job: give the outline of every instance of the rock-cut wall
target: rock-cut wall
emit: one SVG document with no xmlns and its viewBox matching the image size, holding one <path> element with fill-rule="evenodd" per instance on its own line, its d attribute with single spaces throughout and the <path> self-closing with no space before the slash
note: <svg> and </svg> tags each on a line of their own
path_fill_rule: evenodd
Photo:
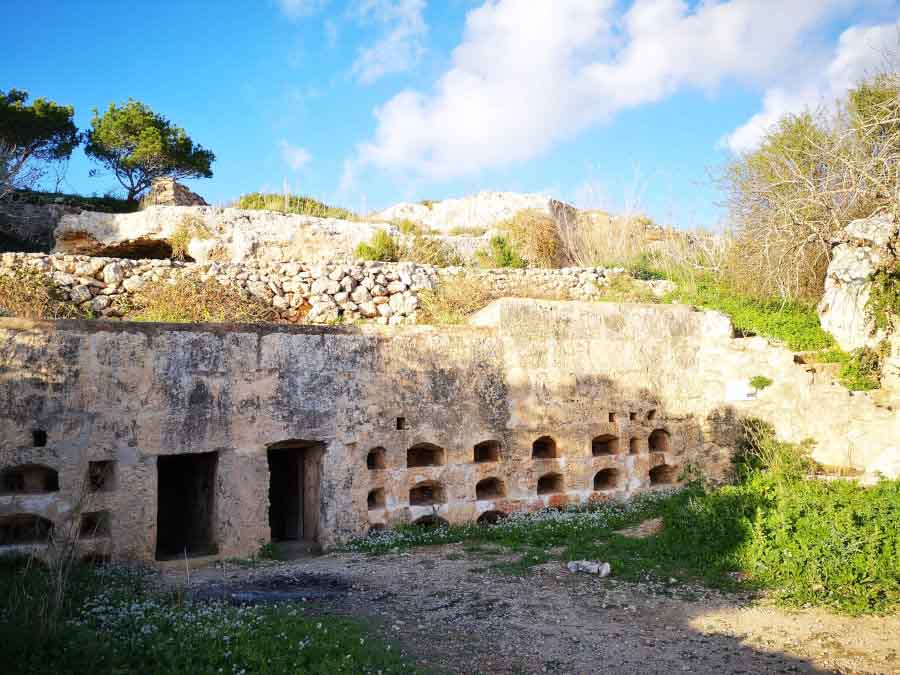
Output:
<svg viewBox="0 0 900 675">
<path fill-rule="evenodd" d="M 757 338 L 734 339 L 727 317 L 682 306 L 503 300 L 478 313 L 470 326 L 439 330 L 427 327 L 199 326 L 97 322 L 37 323 L 0 318 L 0 553 L 40 551 L 50 526 L 78 520 L 85 535 L 82 545 L 118 556 L 145 560 L 204 555 L 247 556 L 272 539 L 298 537 L 328 545 L 384 525 L 438 519 L 457 522 L 496 518 L 511 511 L 611 499 L 675 483 L 690 465 L 715 478 L 725 475 L 743 417 L 763 418 L 786 440 L 814 439 L 817 460 L 863 467 L 900 454 L 898 415 L 824 381 L 793 362 L 792 355 Z M 754 393 L 748 380 L 757 374 L 772 378 L 772 386 Z"/>
</svg>

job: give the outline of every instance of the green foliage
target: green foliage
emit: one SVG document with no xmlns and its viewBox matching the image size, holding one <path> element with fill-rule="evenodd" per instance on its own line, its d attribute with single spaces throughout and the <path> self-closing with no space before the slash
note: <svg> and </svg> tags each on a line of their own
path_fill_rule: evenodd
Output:
<svg viewBox="0 0 900 675">
<path fill-rule="evenodd" d="M 462 260 L 454 249 L 439 239 L 425 234 L 416 223 L 409 221 L 400 221 L 398 225 L 405 236 L 404 241 L 399 242 L 386 231 L 378 229 L 369 242 L 364 242 L 358 245 L 355 253 L 358 259 L 390 262 L 405 261 L 442 267 L 462 265 Z"/>
<path fill-rule="evenodd" d="M 889 343 L 885 339 L 876 348 L 864 347 L 855 350 L 844 359 L 840 361 L 842 365 L 839 376 L 841 383 L 851 391 L 867 391 L 879 388 L 882 369 L 889 350 Z"/>
<path fill-rule="evenodd" d="M 644 281 L 660 280 L 665 279 L 665 274 L 656 268 L 654 261 L 648 252 L 644 251 L 634 260 L 627 265 L 626 269 L 633 278 Z"/>
<path fill-rule="evenodd" d="M 67 595 L 64 619 L 47 634 L 36 622 L 40 605 L 48 596 L 49 574 L 43 569 L 6 563 L 0 567 L 0 638 L 4 643 L 4 672 L 11 674 L 95 673 L 99 675 L 133 672 L 188 674 L 225 672 L 270 673 L 401 673 L 416 672 L 395 650 L 370 634 L 362 621 L 326 615 L 308 617 L 291 605 L 235 607 L 224 604 L 185 601 L 179 594 L 155 590 L 150 571 L 115 567 L 79 568 Z"/>
<path fill-rule="evenodd" d="M 749 382 L 750 386 L 757 391 L 760 391 L 772 385 L 773 384 L 773 380 L 767 377 L 760 375 L 756 375 L 751 378 Z"/>
<path fill-rule="evenodd" d="M 86 314 L 68 300 L 64 291 L 46 274 L 33 267 L 23 265 L 0 275 L 0 315 L 5 315 L 34 320 L 49 320 L 79 318 L 85 318 Z"/>
<path fill-rule="evenodd" d="M 821 328 L 814 305 L 798 302 L 783 302 L 776 299 L 758 300 L 735 291 L 728 285 L 709 275 L 693 278 L 680 278 L 676 275 L 673 280 L 678 284 L 678 288 L 668 299 L 722 312 L 730 317 L 736 329 L 744 335 L 756 334 L 782 341 L 793 351 L 809 351 L 827 348 L 833 346 L 833 338 Z"/>
<path fill-rule="evenodd" d="M 240 197 L 232 206 L 242 209 L 269 210 L 300 215 L 348 220 L 357 220 L 358 216 L 349 210 L 328 205 L 311 197 L 298 195 L 289 195 L 270 193 L 249 193 Z"/>
<path fill-rule="evenodd" d="M 183 276 L 172 282 L 162 282 L 147 284 L 134 299 L 134 306 L 129 308 L 125 318 L 132 321 L 175 323 L 257 323 L 273 321 L 275 316 L 272 308 L 262 300 L 242 292 L 238 288 L 220 283 L 214 278 L 203 280 L 194 276 Z"/>
<path fill-rule="evenodd" d="M 870 295 L 866 305 L 867 316 L 873 321 L 876 329 L 889 330 L 900 315 L 900 267 L 891 270 L 886 269 L 876 272 L 871 279 Z"/>
<path fill-rule="evenodd" d="M 400 259 L 402 248 L 400 244 L 385 230 L 378 230 L 368 243 L 364 242 L 359 244 L 355 252 L 357 258 L 364 260 L 390 262 L 395 262 Z"/>
<path fill-rule="evenodd" d="M 64 106 L 40 97 L 28 104 L 28 92 L 12 89 L 7 92 L 0 91 L 0 144 L 4 151 L 0 168 L 0 185 L 15 186 L 25 170 L 26 164 L 32 161 L 57 161 L 69 158 L 73 150 L 80 142 L 80 136 L 73 120 L 74 110 L 72 106 Z"/>
<path fill-rule="evenodd" d="M 482 267 L 493 268 L 523 268 L 527 267 L 527 263 L 519 254 L 512 245 L 506 236 L 499 234 L 494 236 L 490 240 L 488 250 L 481 250 L 476 253 L 476 258 L 478 262 Z"/>
<path fill-rule="evenodd" d="M 118 181 L 127 191 L 127 200 L 133 201 L 150 186 L 153 179 L 163 177 L 176 179 L 206 177 L 212 177 L 211 165 L 216 158 L 212 152 L 193 142 L 184 129 L 174 126 L 171 122 L 142 103 L 130 99 L 120 107 L 112 103 L 102 116 L 95 108 L 90 129 L 87 133 L 86 154 L 114 173 Z"/>
<path fill-rule="evenodd" d="M 634 303 L 655 303 L 660 301 L 646 285 L 639 283 L 628 274 L 616 274 L 611 277 L 606 285 L 598 286 L 600 297 L 603 301 Z"/>
<path fill-rule="evenodd" d="M 419 307 L 417 319 L 420 324 L 463 324 L 468 316 L 484 307 L 493 299 L 489 288 L 480 280 L 475 277 L 462 274 L 446 278 L 440 281 L 436 288 L 423 290 L 419 294 Z"/>
</svg>

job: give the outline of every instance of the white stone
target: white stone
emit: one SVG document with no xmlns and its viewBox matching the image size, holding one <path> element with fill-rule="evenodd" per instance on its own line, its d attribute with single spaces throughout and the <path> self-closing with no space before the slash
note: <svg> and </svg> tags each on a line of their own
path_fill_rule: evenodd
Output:
<svg viewBox="0 0 900 675">
<path fill-rule="evenodd" d="M 581 560 L 571 561 L 567 564 L 567 569 L 573 573 L 585 573 L 594 574 L 603 577 L 609 576 L 611 572 L 611 565 L 607 562 L 602 562 Z"/>
</svg>

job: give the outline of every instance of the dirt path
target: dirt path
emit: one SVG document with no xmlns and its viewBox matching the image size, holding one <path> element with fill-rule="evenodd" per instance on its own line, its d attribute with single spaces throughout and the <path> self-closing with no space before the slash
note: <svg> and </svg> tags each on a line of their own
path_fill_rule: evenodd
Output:
<svg viewBox="0 0 900 675">
<path fill-rule="evenodd" d="M 789 612 L 745 596 L 726 594 L 700 587 L 651 582 L 629 583 L 570 573 L 559 563 L 543 565 L 524 577 L 500 573 L 491 567 L 510 556 L 464 552 L 459 544 L 392 555 L 335 554 L 262 568 L 210 568 L 192 573 L 191 590 L 202 595 L 259 600 L 276 591 L 285 599 L 304 599 L 309 612 L 335 612 L 365 618 L 426 670 L 451 673 L 778 673 L 787 672 L 900 673 L 900 616 L 851 618 L 814 610 Z"/>
</svg>

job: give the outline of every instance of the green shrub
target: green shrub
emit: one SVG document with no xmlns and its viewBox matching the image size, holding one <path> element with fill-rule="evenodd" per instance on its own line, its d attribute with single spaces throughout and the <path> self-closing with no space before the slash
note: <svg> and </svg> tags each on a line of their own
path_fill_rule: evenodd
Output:
<svg viewBox="0 0 900 675">
<path fill-rule="evenodd" d="M 885 339 L 876 348 L 864 347 L 855 350 L 845 359 L 841 361 L 842 365 L 839 376 L 841 383 L 852 391 L 866 391 L 880 388 L 880 379 L 883 366 L 889 351 L 889 344 Z"/>
<path fill-rule="evenodd" d="M 0 313 L 21 318 L 35 320 L 48 320 L 82 318 L 87 316 L 80 308 L 67 300 L 64 290 L 54 282 L 50 276 L 30 266 L 22 266 L 0 273 Z"/>
<path fill-rule="evenodd" d="M 482 267 L 495 268 L 523 268 L 527 267 L 527 263 L 519 254 L 512 245 L 506 236 L 498 234 L 492 237 L 489 242 L 489 246 L 488 250 L 481 250 L 476 253 L 476 260 Z"/>
<path fill-rule="evenodd" d="M 710 275 L 695 277 L 680 277 L 676 275 L 673 279 L 679 287 L 668 299 L 720 311 L 729 316 L 738 332 L 745 335 L 757 334 L 784 342 L 789 349 L 796 351 L 810 351 L 828 348 L 834 345 L 834 338 L 821 328 L 816 310 L 813 305 L 800 302 L 788 302 L 775 299 L 759 300 L 739 293 L 727 284 Z"/>
<path fill-rule="evenodd" d="M 641 284 L 628 274 L 616 274 L 611 277 L 606 285 L 598 286 L 601 299 L 605 301 L 635 303 L 655 303 L 660 301 L 645 284 Z"/>
<path fill-rule="evenodd" d="M 873 321 L 876 329 L 889 330 L 900 315 L 900 267 L 890 270 L 881 270 L 872 275 L 871 282 L 870 295 L 866 305 L 867 316 Z"/>
<path fill-rule="evenodd" d="M 401 246 L 386 230 L 377 230 L 369 243 L 363 242 L 358 245 L 355 252 L 357 258 L 364 260 L 390 262 L 395 262 L 400 259 L 401 251 Z"/>
<path fill-rule="evenodd" d="M 328 205 L 311 197 L 289 194 L 289 195 L 270 193 L 250 193 L 240 197 L 233 205 L 236 208 L 280 211 L 286 213 L 326 218 L 334 218 L 348 220 L 358 220 L 358 216 L 350 210 Z"/>
<path fill-rule="evenodd" d="M 434 290 L 424 290 L 419 293 L 419 309 L 417 315 L 417 322 L 428 324 L 463 324 L 468 316 L 486 306 L 493 299 L 489 288 L 480 280 L 474 277 L 465 275 L 456 275 L 441 280 Z"/>
<path fill-rule="evenodd" d="M 756 375 L 750 379 L 749 383 L 751 387 L 757 391 L 760 391 L 772 385 L 773 384 L 773 380 L 767 377 L 760 375 Z"/>
<path fill-rule="evenodd" d="M 194 276 L 183 276 L 172 282 L 159 282 L 146 285 L 133 300 L 133 305 L 128 308 L 125 318 L 132 321 L 172 323 L 257 323 L 273 321 L 276 317 L 273 309 L 261 299 L 242 292 L 238 288 L 222 284 L 213 278 L 204 280 Z"/>
<path fill-rule="evenodd" d="M 90 211 L 110 213 L 126 213 L 135 212 L 139 207 L 137 203 L 116 197 L 111 193 L 101 196 L 88 196 L 60 193 L 20 190 L 11 194 L 9 198 L 19 203 L 36 204 L 61 204 L 78 207 Z"/>
</svg>

